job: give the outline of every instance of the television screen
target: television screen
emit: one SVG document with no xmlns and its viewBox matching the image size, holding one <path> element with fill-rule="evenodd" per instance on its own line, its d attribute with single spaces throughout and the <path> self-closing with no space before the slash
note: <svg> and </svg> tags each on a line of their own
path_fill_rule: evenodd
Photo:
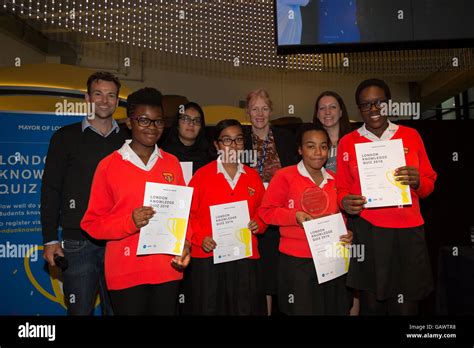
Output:
<svg viewBox="0 0 474 348">
<path fill-rule="evenodd" d="M 474 36 L 474 25 L 472 21 L 474 13 L 474 0 L 276 0 L 276 12 L 277 42 L 280 53 L 284 53 L 284 48 L 316 48 L 320 51 L 344 51 L 349 47 L 356 50 L 389 49 L 399 48 L 446 47 L 472 47 Z"/>
</svg>

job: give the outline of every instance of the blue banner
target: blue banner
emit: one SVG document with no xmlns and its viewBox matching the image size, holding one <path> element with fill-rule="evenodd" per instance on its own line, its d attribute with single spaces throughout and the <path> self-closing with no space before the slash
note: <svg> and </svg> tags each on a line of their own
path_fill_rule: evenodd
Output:
<svg viewBox="0 0 474 348">
<path fill-rule="evenodd" d="M 83 116 L 58 116 L 54 114 L 15 113 L 0 112 L 0 266 L 0 315 L 66 315 L 59 270 L 55 267 L 49 267 L 43 259 L 43 252 L 40 217 L 41 180 L 50 138 L 55 131 L 65 125 L 81 121 Z"/>
</svg>

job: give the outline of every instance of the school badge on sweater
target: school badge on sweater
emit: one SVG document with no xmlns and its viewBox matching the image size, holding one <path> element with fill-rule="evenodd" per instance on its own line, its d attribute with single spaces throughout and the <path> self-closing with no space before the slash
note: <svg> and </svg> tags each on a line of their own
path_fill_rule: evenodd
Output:
<svg viewBox="0 0 474 348">
<path fill-rule="evenodd" d="M 164 171 L 163 176 L 164 180 L 168 183 L 172 183 L 174 180 L 174 174 L 172 173 L 165 173 Z"/>
</svg>

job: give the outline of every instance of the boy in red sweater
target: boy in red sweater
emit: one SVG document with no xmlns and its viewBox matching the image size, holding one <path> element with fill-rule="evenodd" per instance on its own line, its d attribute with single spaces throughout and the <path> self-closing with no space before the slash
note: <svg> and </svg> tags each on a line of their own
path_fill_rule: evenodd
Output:
<svg viewBox="0 0 474 348">
<path fill-rule="evenodd" d="M 182 277 L 182 270 L 190 263 L 189 244 L 187 240 L 182 256 L 158 255 L 136 256 L 140 228 L 146 226 L 154 214 L 153 208 L 143 206 L 143 196 L 146 182 L 151 182 L 180 185 L 185 185 L 179 161 L 173 156 L 159 149 L 156 144 L 163 131 L 164 123 L 162 115 L 162 94 L 154 88 L 144 88 L 129 95 L 127 101 L 128 126 L 132 133 L 132 140 L 127 140 L 123 147 L 102 160 L 99 164 L 95 173 L 88 208 L 81 222 L 81 227 L 94 238 L 108 240 L 105 261 L 105 273 L 107 285 L 110 292 L 114 313 L 120 315 L 177 315 L 179 281 Z"/>
<path fill-rule="evenodd" d="M 354 233 L 354 243 L 365 245 L 365 262 L 355 262 L 351 259 L 348 277 L 348 285 L 360 291 L 361 314 L 382 315 L 390 314 L 401 315 L 415 315 L 418 311 L 418 301 L 426 297 L 433 288 L 430 264 L 424 237 L 423 219 L 420 213 L 419 198 L 426 198 L 433 190 L 437 175 L 431 166 L 421 138 L 417 131 L 411 128 L 391 123 L 387 118 L 381 115 L 381 107 L 392 97 L 389 88 L 383 80 L 371 79 L 361 83 L 356 92 L 356 100 L 365 125 L 343 137 L 339 142 L 337 158 L 338 177 L 336 182 L 339 206 L 354 217 L 350 219 L 350 225 Z M 396 169 L 396 181 L 411 187 L 412 206 L 389 207 L 365 209 L 366 198 L 362 196 L 354 144 L 402 138 L 405 154 L 406 166 Z"/>
<path fill-rule="evenodd" d="M 258 242 L 255 234 L 262 234 L 267 227 L 257 215 L 257 209 L 261 202 L 264 191 L 264 186 L 257 172 L 249 167 L 235 161 L 228 161 L 223 155 L 216 160 L 199 169 L 190 181 L 189 186 L 194 188 L 190 222 L 193 230 L 191 255 L 194 261 L 190 269 L 190 279 L 185 279 L 187 292 L 186 301 L 186 312 L 195 315 L 265 315 L 265 295 L 258 248 Z M 217 246 L 212 237 L 212 227 L 210 211 L 210 206 L 240 201 L 246 200 L 248 204 L 250 219 L 248 226 L 252 233 L 252 257 L 218 264 L 213 264 L 213 251 Z M 216 125 L 214 145 L 218 151 L 225 151 L 228 155 L 244 149 L 244 137 L 241 124 L 236 120 L 231 119 L 221 121 Z"/>
<path fill-rule="evenodd" d="M 352 300 L 352 295 L 345 285 L 345 275 L 319 285 L 309 245 L 301 223 L 314 218 L 302 210 L 301 198 L 305 190 L 316 185 L 323 189 L 329 196 L 329 205 L 323 215 L 339 213 L 335 188 L 335 174 L 323 167 L 328 158 L 329 138 L 326 130 L 319 125 L 309 124 L 303 126 L 298 137 L 299 153 L 302 157 L 301 161 L 296 165 L 280 169 L 272 179 L 264 197 L 259 213 L 265 223 L 280 226 L 280 236 L 279 284 L 278 293 L 280 310 L 289 315 L 348 315 Z M 351 243 L 353 233 L 349 232 L 340 238 L 341 242 Z"/>
</svg>

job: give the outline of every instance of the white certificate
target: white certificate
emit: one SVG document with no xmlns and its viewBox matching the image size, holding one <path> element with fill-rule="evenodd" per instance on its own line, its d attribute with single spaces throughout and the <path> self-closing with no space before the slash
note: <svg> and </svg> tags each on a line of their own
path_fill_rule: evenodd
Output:
<svg viewBox="0 0 474 348">
<path fill-rule="evenodd" d="M 355 144 L 356 154 L 362 194 L 367 200 L 366 208 L 409 205 L 412 204 L 410 189 L 408 185 L 403 185 L 394 179 L 394 170 L 398 168 L 406 165 L 403 144 L 401 138 L 396 140 L 369 142 L 367 143 Z"/>
<path fill-rule="evenodd" d="M 320 284 L 329 281 L 347 273 L 349 266 L 349 250 L 341 244 L 339 237 L 348 233 L 341 213 L 335 214 L 312 220 L 303 222 L 304 229 L 310 248 L 316 270 L 318 282 Z"/>
<path fill-rule="evenodd" d="M 149 206 L 153 207 L 156 213 L 146 226 L 141 228 L 138 242 L 137 255 L 158 254 L 162 254 L 181 255 L 183 251 L 186 233 L 188 224 L 190 208 L 192 198 L 193 188 L 183 186 L 146 182 L 144 198 L 144 206 Z"/>
<path fill-rule="evenodd" d="M 217 245 L 214 251 L 214 264 L 238 260 L 252 256 L 252 239 L 251 232 L 247 226 L 250 221 L 249 209 L 247 201 L 240 201 L 226 204 L 210 206 L 210 210 L 212 226 L 212 237 Z"/>
<path fill-rule="evenodd" d="M 181 167 L 182 169 L 184 181 L 185 181 L 186 185 L 188 185 L 193 175 L 193 162 L 180 162 Z"/>
</svg>

